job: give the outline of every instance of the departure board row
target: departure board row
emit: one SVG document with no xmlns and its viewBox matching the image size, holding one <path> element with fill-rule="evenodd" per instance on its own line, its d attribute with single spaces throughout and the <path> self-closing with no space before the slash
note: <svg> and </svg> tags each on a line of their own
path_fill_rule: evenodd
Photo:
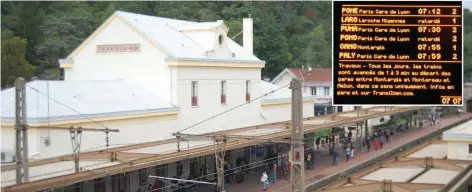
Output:
<svg viewBox="0 0 472 192">
<path fill-rule="evenodd" d="M 333 1 L 334 18 L 333 23 L 333 84 L 334 92 L 333 105 L 462 105 L 462 81 L 463 77 L 462 54 L 462 1 L 410 1 L 406 2 L 382 1 L 355 2 L 351 1 Z"/>
</svg>

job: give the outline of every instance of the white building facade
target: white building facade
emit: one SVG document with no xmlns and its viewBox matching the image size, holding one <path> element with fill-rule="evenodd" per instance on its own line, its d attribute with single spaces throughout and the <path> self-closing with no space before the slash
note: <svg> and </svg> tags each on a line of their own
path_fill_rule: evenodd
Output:
<svg viewBox="0 0 472 192">
<path fill-rule="evenodd" d="M 239 45 L 227 37 L 228 28 L 223 21 L 200 23 L 142 15 L 117 11 L 108 19 L 68 57 L 60 60 L 60 67 L 64 69 L 64 81 L 53 82 L 35 81 L 27 84 L 28 121 L 31 126 L 47 125 L 47 126 L 104 128 L 119 129 L 120 133 L 110 133 L 108 146 L 112 147 L 171 138 L 173 133 L 189 128 L 182 133 L 198 134 L 232 129 L 273 122 L 289 120 L 291 112 L 291 91 L 287 88 L 279 89 L 280 87 L 260 80 L 261 70 L 266 63 L 253 55 L 252 38 L 252 18 L 244 19 L 244 46 Z M 35 158 L 46 158 L 71 153 L 70 139 L 68 130 L 48 130 L 30 129 L 29 133 L 30 157 Z M 7 162 L 14 150 L 14 92 L 12 88 L 2 91 L 2 151 Z M 105 148 L 105 133 L 84 132 L 83 137 L 82 150 Z M 306 94 L 304 101 L 304 117 L 314 116 L 312 108 L 315 99 Z M 246 104 L 222 115 L 216 116 L 242 103 Z M 273 90 L 279 90 L 272 94 L 256 99 Z"/>
<path fill-rule="evenodd" d="M 443 140 L 447 142 L 447 159 L 471 160 L 472 160 L 472 120 L 459 125 L 458 126 L 447 131 L 443 132 Z"/>
<path fill-rule="evenodd" d="M 309 69 L 301 68 L 303 69 L 295 68 L 286 68 L 270 82 L 281 86 L 288 83 L 294 78 L 301 78 L 304 82 L 304 93 L 311 95 L 316 97 L 318 102 L 328 102 L 332 101 L 333 91 L 332 84 L 332 73 L 331 68 L 322 68 L 318 67 L 314 68 L 307 68 Z"/>
<path fill-rule="evenodd" d="M 316 116 L 321 115 L 346 111 L 349 111 L 357 109 L 356 106 L 332 106 L 333 89 L 332 84 L 332 73 L 333 73 L 331 68 L 322 68 L 318 66 L 313 68 L 286 68 L 273 79 L 271 83 L 281 86 L 288 84 L 294 78 L 301 78 L 304 82 L 304 93 L 313 96 L 316 100 L 314 106 L 314 112 Z M 368 126 L 376 125 L 388 121 L 390 118 L 390 116 L 387 116 L 379 118 L 368 120 Z M 380 119 L 386 120 L 381 122 Z"/>
</svg>

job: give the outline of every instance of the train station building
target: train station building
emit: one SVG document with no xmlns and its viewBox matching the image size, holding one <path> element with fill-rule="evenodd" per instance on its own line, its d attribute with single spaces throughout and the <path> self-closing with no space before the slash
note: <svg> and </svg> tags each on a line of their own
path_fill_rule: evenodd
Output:
<svg viewBox="0 0 472 192">
<path fill-rule="evenodd" d="M 243 19 L 243 46 L 239 45 L 227 36 L 228 28 L 223 21 L 197 23 L 117 11 L 74 51 L 66 58 L 58 60 L 64 72 L 64 81 L 33 81 L 26 84 L 28 126 L 62 126 L 65 130 L 29 129 L 30 182 L 15 184 L 15 164 L 2 164 L 2 191 L 79 191 L 96 192 L 135 191 L 141 188 L 145 189 L 154 182 L 148 175 L 187 178 L 191 175 L 207 175 L 205 179 L 211 181 L 215 178 L 214 140 L 177 140 L 172 134 L 178 132 L 189 134 L 226 134 L 263 139 L 281 139 L 290 137 L 291 91 L 287 85 L 277 85 L 261 80 L 261 70 L 266 64 L 253 54 L 252 18 Z M 304 129 L 307 134 L 336 127 L 341 127 L 367 121 L 369 126 L 381 123 L 380 119 L 392 115 L 421 109 L 421 107 L 375 107 L 345 111 L 330 115 L 315 116 L 313 108 L 316 98 L 309 94 L 303 94 L 303 107 Z M 226 145 L 226 163 L 235 165 L 239 157 L 246 157 L 251 167 L 264 166 L 264 160 L 282 150 L 287 150 L 286 144 L 263 144 L 259 141 L 243 139 L 229 139 Z M 2 90 L 2 163 L 14 162 L 15 102 L 14 88 Z M 77 127 L 103 129 L 118 129 L 119 133 L 108 133 L 84 132 L 80 152 L 80 170 L 75 172 L 69 130 L 70 126 Z M 307 141 L 307 147 L 313 147 L 315 138 L 311 136 Z M 163 182 L 162 187 L 171 185 Z M 170 187 L 163 191 L 171 191 Z"/>
</svg>

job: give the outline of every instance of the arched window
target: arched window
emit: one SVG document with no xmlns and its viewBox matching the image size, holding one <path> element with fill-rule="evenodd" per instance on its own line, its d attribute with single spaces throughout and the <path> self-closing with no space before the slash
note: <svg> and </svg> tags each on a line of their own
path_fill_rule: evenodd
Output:
<svg viewBox="0 0 472 192">
<path fill-rule="evenodd" d="M 219 45 L 223 45 L 224 41 L 224 36 L 223 35 L 219 35 L 218 39 Z"/>
</svg>

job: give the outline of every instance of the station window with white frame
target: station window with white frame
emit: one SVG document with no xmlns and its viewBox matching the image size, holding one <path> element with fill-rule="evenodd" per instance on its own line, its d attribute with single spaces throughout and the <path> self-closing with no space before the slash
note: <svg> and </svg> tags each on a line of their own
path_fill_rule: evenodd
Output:
<svg viewBox="0 0 472 192">
<path fill-rule="evenodd" d="M 227 86 L 226 81 L 221 81 L 221 104 L 226 104 L 226 90 Z"/>
<path fill-rule="evenodd" d="M 329 96 L 330 95 L 330 91 L 329 87 L 324 87 L 324 96 Z"/>
<path fill-rule="evenodd" d="M 315 96 L 316 96 L 316 87 L 311 87 L 311 94 Z"/>
<path fill-rule="evenodd" d="M 198 106 L 198 81 L 192 81 L 191 84 L 191 102 L 192 106 Z"/>
<path fill-rule="evenodd" d="M 250 80 L 246 80 L 246 102 L 250 102 L 251 98 L 251 82 Z"/>
</svg>

